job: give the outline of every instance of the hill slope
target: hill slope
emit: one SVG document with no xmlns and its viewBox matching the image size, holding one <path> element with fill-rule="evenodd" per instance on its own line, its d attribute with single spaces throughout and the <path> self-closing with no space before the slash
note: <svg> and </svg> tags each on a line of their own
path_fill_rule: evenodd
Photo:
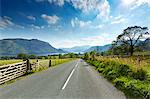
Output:
<svg viewBox="0 0 150 99">
<path fill-rule="evenodd" d="M 94 51 L 94 50 L 98 52 L 103 52 L 109 50 L 111 46 L 111 44 L 106 44 L 108 45 L 100 46 L 93 46 L 86 50 L 84 51 L 87 52 Z"/>
<path fill-rule="evenodd" d="M 77 46 L 70 48 L 62 48 L 62 50 L 69 52 L 83 52 L 91 47 L 87 45 L 84 46 Z"/>
<path fill-rule="evenodd" d="M 4 39 L 0 40 L 0 55 L 16 55 L 20 53 L 35 54 L 51 53 L 62 53 L 65 51 L 58 49 L 57 49 L 51 46 L 49 43 L 35 39 L 28 40 L 26 39 Z"/>
</svg>

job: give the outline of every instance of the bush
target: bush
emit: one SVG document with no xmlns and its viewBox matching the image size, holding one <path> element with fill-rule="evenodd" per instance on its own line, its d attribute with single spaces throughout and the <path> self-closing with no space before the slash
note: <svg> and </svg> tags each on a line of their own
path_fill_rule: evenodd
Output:
<svg viewBox="0 0 150 99">
<path fill-rule="evenodd" d="M 132 73 L 132 77 L 135 79 L 138 79 L 144 81 L 142 80 L 147 80 L 148 76 L 146 72 L 147 71 L 145 71 L 142 69 L 138 70 L 137 71 Z"/>
<path fill-rule="evenodd" d="M 114 80 L 115 86 L 123 91 L 124 91 L 125 94 L 133 98 L 140 98 L 149 99 L 150 97 L 150 84 L 142 82 L 139 80 L 135 80 L 130 78 L 124 77 L 120 77 L 118 78 L 117 78 Z"/>
</svg>

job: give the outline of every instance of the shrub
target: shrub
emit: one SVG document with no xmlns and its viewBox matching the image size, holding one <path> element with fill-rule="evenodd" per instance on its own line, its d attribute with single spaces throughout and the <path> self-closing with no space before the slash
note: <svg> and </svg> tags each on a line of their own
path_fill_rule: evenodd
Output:
<svg viewBox="0 0 150 99">
<path fill-rule="evenodd" d="M 150 97 L 150 84 L 149 83 L 145 83 L 139 80 L 137 80 L 125 77 L 120 77 L 118 78 L 117 78 L 114 80 L 115 86 L 123 91 L 124 91 L 125 94 L 133 98 L 140 98 L 149 99 Z"/>
<path fill-rule="evenodd" d="M 142 69 L 138 70 L 137 71 L 132 73 L 132 77 L 135 79 L 137 79 L 142 80 L 142 81 L 147 79 L 148 77 L 147 73 L 145 73 L 147 72 Z"/>
</svg>

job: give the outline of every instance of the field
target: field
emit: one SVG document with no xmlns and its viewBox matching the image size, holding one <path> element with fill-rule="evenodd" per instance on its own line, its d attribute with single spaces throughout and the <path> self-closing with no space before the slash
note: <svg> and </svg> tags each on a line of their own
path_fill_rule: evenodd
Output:
<svg viewBox="0 0 150 99">
<path fill-rule="evenodd" d="M 0 60 L 0 66 L 5 65 L 16 63 L 24 61 L 20 59 L 13 59 L 11 60 Z M 66 58 L 68 59 L 51 59 L 52 61 L 52 66 L 55 65 L 66 62 L 72 60 L 71 58 Z M 44 62 L 45 60 L 45 64 L 46 63 L 49 63 L 49 59 L 38 59 L 38 61 L 43 61 Z M 31 64 L 32 63 L 37 61 L 37 59 L 30 59 Z M 47 65 L 48 64 L 46 64 L 46 65 Z"/>
<path fill-rule="evenodd" d="M 24 60 L 18 60 L 14 59 L 12 60 L 0 60 L 0 66 L 10 64 L 21 62 Z"/>
</svg>

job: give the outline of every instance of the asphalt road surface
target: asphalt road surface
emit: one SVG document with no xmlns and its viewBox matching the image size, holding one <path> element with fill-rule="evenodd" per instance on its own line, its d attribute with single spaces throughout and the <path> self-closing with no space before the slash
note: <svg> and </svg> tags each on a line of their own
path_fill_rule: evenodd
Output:
<svg viewBox="0 0 150 99">
<path fill-rule="evenodd" d="M 26 77 L 11 84 L 3 86 L 0 86 L 0 99 L 124 99 L 126 98 L 124 94 L 115 88 L 114 86 L 101 76 L 90 66 L 82 60 L 80 59 L 79 59 L 50 68 L 48 70 L 37 73 L 27 76 Z"/>
</svg>

